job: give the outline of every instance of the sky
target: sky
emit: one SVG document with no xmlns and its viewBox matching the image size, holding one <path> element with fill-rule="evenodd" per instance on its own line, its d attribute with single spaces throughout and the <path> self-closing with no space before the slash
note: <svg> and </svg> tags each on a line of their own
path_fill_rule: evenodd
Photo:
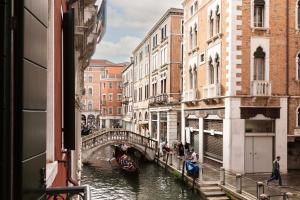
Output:
<svg viewBox="0 0 300 200">
<path fill-rule="evenodd" d="M 163 15 L 168 9 L 172 7 L 177 8 L 182 8 L 181 4 L 182 0 L 107 0 L 107 25 L 105 34 L 101 42 L 97 45 L 95 53 L 93 57 L 95 59 L 106 59 L 116 63 L 128 62 L 132 52 L 135 48 L 142 40 L 146 35 L 146 34 Z M 98 0 L 99 4 L 100 0 Z"/>
</svg>

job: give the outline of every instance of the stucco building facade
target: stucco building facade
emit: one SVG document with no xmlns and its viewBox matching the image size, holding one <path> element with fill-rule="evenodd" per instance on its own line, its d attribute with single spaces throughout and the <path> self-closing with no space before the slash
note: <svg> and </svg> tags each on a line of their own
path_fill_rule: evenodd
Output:
<svg viewBox="0 0 300 200">
<path fill-rule="evenodd" d="M 90 128 L 96 128 L 94 129 L 104 128 L 121 127 L 122 123 L 122 81 L 122 72 L 127 63 L 116 64 L 106 60 L 91 60 L 89 67 L 85 71 L 85 81 L 84 86 L 85 90 L 85 94 L 82 102 L 84 106 L 84 110 L 82 113 L 82 123 L 86 125 Z"/>
<path fill-rule="evenodd" d="M 175 142 L 180 136 L 180 89 L 180 74 L 182 66 L 181 48 L 183 9 L 170 8 L 160 19 L 147 34 L 143 40 L 136 48 L 133 52 L 133 56 L 134 62 L 133 67 L 134 71 L 133 78 L 133 115 L 134 131 L 146 136 L 150 136 L 160 142 L 167 141 L 171 144 Z"/>
</svg>

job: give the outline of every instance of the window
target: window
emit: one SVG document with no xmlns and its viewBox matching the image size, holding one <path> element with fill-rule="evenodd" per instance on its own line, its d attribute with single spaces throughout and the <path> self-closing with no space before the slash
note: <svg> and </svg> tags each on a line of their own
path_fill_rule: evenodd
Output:
<svg viewBox="0 0 300 200">
<path fill-rule="evenodd" d="M 141 62 L 143 58 L 143 52 L 141 51 L 139 55 L 139 61 Z"/>
<path fill-rule="evenodd" d="M 193 27 L 190 27 L 190 42 L 189 40 L 190 45 L 190 49 L 193 49 Z"/>
<path fill-rule="evenodd" d="M 158 43 L 157 42 L 157 34 L 153 37 L 152 42 L 153 40 L 153 48 L 157 48 L 156 47 Z"/>
<path fill-rule="evenodd" d="M 254 74 L 253 80 L 265 80 L 265 53 L 263 51 L 262 47 L 258 47 L 254 54 Z"/>
<path fill-rule="evenodd" d="M 167 25 L 163 25 L 165 26 L 161 29 L 161 41 L 164 41 L 167 37 Z"/>
<path fill-rule="evenodd" d="M 219 6 L 217 6 L 216 11 L 216 33 L 220 33 L 220 10 Z"/>
<path fill-rule="evenodd" d="M 197 67 L 195 63 L 194 68 L 193 74 L 194 78 L 194 82 L 193 89 L 197 89 L 197 80 L 198 82 L 197 77 Z"/>
<path fill-rule="evenodd" d="M 194 8 L 195 12 L 198 10 L 198 2 L 197 0 L 194 4 Z"/>
<path fill-rule="evenodd" d="M 218 54 L 216 54 L 215 62 L 216 68 L 215 72 L 216 70 L 216 83 L 220 83 L 220 59 Z"/>
<path fill-rule="evenodd" d="M 108 101 L 112 101 L 113 99 L 113 95 L 112 94 L 108 94 Z"/>
<path fill-rule="evenodd" d="M 211 10 L 209 18 L 209 37 L 213 37 L 214 31 L 214 20 L 213 13 Z"/>
<path fill-rule="evenodd" d="M 263 0 L 254 0 L 254 27 L 264 27 L 264 21 L 265 5 L 265 1 Z"/>
<path fill-rule="evenodd" d="M 111 114 L 109 115 L 113 114 L 112 108 L 110 106 L 108 109 L 108 114 Z"/>
<path fill-rule="evenodd" d="M 88 111 L 92 111 L 93 107 L 92 109 L 93 105 L 92 107 L 92 102 L 89 102 L 88 105 Z"/>
<path fill-rule="evenodd" d="M 158 66 L 158 64 L 157 53 L 153 55 L 153 70 L 155 70 Z"/>
<path fill-rule="evenodd" d="M 198 31 L 197 24 L 195 24 L 194 27 L 194 47 L 193 45 L 194 49 L 197 45 L 197 37 Z"/>
<path fill-rule="evenodd" d="M 92 79 L 94 78 L 90 75 L 88 78 L 88 82 L 92 83 L 90 82 L 94 81 Z"/>
<path fill-rule="evenodd" d="M 102 108 L 102 114 L 105 115 L 106 115 L 106 108 Z"/>
<path fill-rule="evenodd" d="M 300 29 L 300 1 L 298 0 L 297 7 L 297 16 L 296 14 L 297 18 L 297 28 Z"/>
<path fill-rule="evenodd" d="M 93 89 L 91 88 L 89 88 L 88 91 L 89 96 L 92 96 L 93 94 Z"/>
<path fill-rule="evenodd" d="M 161 52 L 161 65 L 165 65 L 167 62 L 167 47 L 166 47 L 162 49 Z"/>
<path fill-rule="evenodd" d="M 107 83 L 109 84 L 109 88 L 112 88 L 112 82 Z"/>
<path fill-rule="evenodd" d="M 205 61 L 205 53 L 201 53 L 200 58 L 200 64 L 203 64 Z"/>
<path fill-rule="evenodd" d="M 296 80 L 299 80 L 300 82 L 300 52 L 299 52 L 296 59 L 297 60 L 296 65 Z"/>
<path fill-rule="evenodd" d="M 117 101 L 121 101 L 122 97 L 122 95 L 121 94 L 117 94 Z"/>
<path fill-rule="evenodd" d="M 156 96 L 157 94 L 157 83 L 155 82 L 156 83 L 152 83 L 152 96 Z"/>
<path fill-rule="evenodd" d="M 214 70 L 213 61 L 211 57 L 210 56 L 209 63 L 209 84 L 214 84 L 215 80 L 214 82 Z"/>
<path fill-rule="evenodd" d="M 190 68 L 189 74 L 190 80 L 190 89 L 193 89 L 193 71 L 191 65 Z"/>
<path fill-rule="evenodd" d="M 103 85 L 103 89 L 105 89 L 106 85 L 104 81 Z"/>
<path fill-rule="evenodd" d="M 194 9 L 193 4 L 190 8 L 190 14 L 192 17 L 194 13 Z"/>
<path fill-rule="evenodd" d="M 275 133 L 275 120 L 245 120 L 245 132 L 248 133 Z"/>
<path fill-rule="evenodd" d="M 117 114 L 120 115 L 121 115 L 122 109 L 123 108 L 119 107 L 117 109 Z"/>
<path fill-rule="evenodd" d="M 149 85 L 147 85 L 149 84 L 145 85 L 145 99 L 148 99 L 149 97 Z"/>
<path fill-rule="evenodd" d="M 104 93 L 102 96 L 102 101 L 105 102 L 106 100 L 106 95 Z"/>
</svg>

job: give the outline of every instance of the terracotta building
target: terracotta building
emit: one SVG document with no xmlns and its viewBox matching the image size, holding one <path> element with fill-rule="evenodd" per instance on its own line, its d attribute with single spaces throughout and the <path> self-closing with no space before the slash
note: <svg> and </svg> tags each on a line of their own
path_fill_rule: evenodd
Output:
<svg viewBox="0 0 300 200">
<path fill-rule="evenodd" d="M 159 19 L 136 48 L 133 52 L 134 63 L 133 66 L 134 71 L 133 78 L 133 130 L 138 133 L 145 135 L 149 134 L 153 139 L 160 141 L 168 141 L 170 144 L 176 141 L 180 135 L 180 102 L 180 76 L 182 65 L 181 52 L 182 25 L 183 13 L 182 9 L 171 8 Z"/>
<path fill-rule="evenodd" d="M 190 143 L 197 151 L 201 162 L 208 162 L 219 166 L 223 166 L 228 170 L 244 173 L 259 172 L 270 172 L 272 168 L 272 161 L 276 155 L 281 156 L 281 169 L 284 173 L 289 169 L 300 168 L 300 164 L 296 154 L 299 150 L 299 120 L 300 92 L 299 75 L 300 61 L 298 40 L 299 20 L 298 16 L 300 3 L 296 1 L 243 0 L 186 0 L 183 2 L 184 8 L 184 32 L 183 85 L 182 118 L 182 141 Z"/>
<path fill-rule="evenodd" d="M 88 125 L 89 127 L 100 128 L 104 128 L 121 127 L 122 123 L 121 117 L 122 115 L 122 72 L 124 67 L 127 63 L 116 64 L 106 60 L 92 60 L 89 67 L 85 71 L 85 81 L 84 85 L 85 89 L 85 95 L 82 102 L 84 105 L 84 110 L 82 114 L 83 123 Z"/>
</svg>

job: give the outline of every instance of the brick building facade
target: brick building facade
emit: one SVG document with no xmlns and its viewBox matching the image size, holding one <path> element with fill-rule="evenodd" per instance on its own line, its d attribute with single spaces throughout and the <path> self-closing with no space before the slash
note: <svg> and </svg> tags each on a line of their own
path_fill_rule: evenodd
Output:
<svg viewBox="0 0 300 200">
<path fill-rule="evenodd" d="M 271 171 L 272 161 L 276 155 L 282 156 L 281 168 L 284 172 L 288 169 L 300 168 L 299 157 L 299 116 L 300 95 L 299 72 L 299 60 L 298 29 L 299 25 L 298 18 L 299 6 L 298 1 L 281 1 L 259 0 L 225 0 L 206 0 L 202 1 L 186 0 L 184 4 L 184 56 L 183 91 L 182 118 L 184 125 L 182 129 L 182 141 L 191 143 L 197 150 L 200 157 L 200 161 L 223 165 L 226 169 L 239 172 L 266 172 Z"/>
</svg>

